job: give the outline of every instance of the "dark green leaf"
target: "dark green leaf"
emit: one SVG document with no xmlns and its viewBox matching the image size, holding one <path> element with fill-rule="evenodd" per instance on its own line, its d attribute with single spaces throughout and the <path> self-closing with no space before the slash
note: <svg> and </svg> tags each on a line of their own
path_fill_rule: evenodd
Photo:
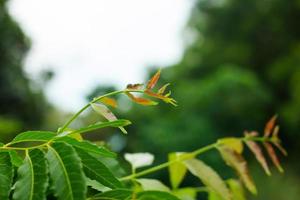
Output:
<svg viewBox="0 0 300 200">
<path fill-rule="evenodd" d="M 50 175 L 52 182 L 55 196 L 60 200 L 84 200 L 86 197 L 86 184 L 84 174 L 82 170 L 82 167 L 80 159 L 73 148 L 69 145 L 61 142 L 57 142 L 48 147 L 48 152 L 46 156 L 49 164 Z"/>
<path fill-rule="evenodd" d="M 29 131 L 21 133 L 14 138 L 9 144 L 14 144 L 24 142 L 47 142 L 56 136 L 56 134 L 52 132 L 44 131 Z"/>
<path fill-rule="evenodd" d="M 7 152 L 0 152 L 0 199 L 3 200 L 8 200 L 8 198 L 11 188 L 11 186 L 13 178 L 13 167 L 11 162 L 9 153 Z"/>
<path fill-rule="evenodd" d="M 103 146 L 99 146 L 88 141 L 79 141 L 73 138 L 69 137 L 62 137 L 55 140 L 56 141 L 62 141 L 67 143 L 71 145 L 81 149 L 85 151 L 90 153 L 94 153 L 95 155 L 99 155 L 99 156 L 115 158 L 116 156 L 117 155 L 113 152 L 109 150 Z"/>
<path fill-rule="evenodd" d="M 133 192 L 131 190 L 123 189 L 115 189 L 102 193 L 98 194 L 92 197 L 92 200 L 124 200 L 128 198 L 132 195 Z"/>
<path fill-rule="evenodd" d="M 76 148 L 76 150 L 81 159 L 86 176 L 93 180 L 95 180 L 106 186 L 110 188 L 121 188 L 122 186 L 121 182 L 117 179 L 107 167 L 101 162 L 100 161 L 84 151 L 82 149 Z"/>
<path fill-rule="evenodd" d="M 35 149 L 27 153 L 23 163 L 18 170 L 18 179 L 15 185 L 15 190 L 13 196 L 13 200 L 43 200 L 47 198 L 45 194 L 47 187 L 48 182 L 47 169 L 46 161 L 44 157 L 44 153 L 39 149 Z"/>
<path fill-rule="evenodd" d="M 17 152 L 13 150 L 10 150 L 9 152 L 11 159 L 12 164 L 17 167 L 19 167 L 23 164 L 23 160 Z"/>
</svg>

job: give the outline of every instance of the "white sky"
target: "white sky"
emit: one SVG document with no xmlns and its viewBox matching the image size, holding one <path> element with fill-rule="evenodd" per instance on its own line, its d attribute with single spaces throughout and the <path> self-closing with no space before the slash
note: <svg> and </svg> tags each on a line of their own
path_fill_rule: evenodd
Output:
<svg viewBox="0 0 300 200">
<path fill-rule="evenodd" d="M 146 67 L 150 65 L 168 65 L 176 62 L 180 59 L 183 49 L 182 31 L 187 21 L 192 4 L 192 0 L 11 0 L 9 9 L 12 15 L 21 25 L 24 31 L 32 39 L 32 47 L 26 61 L 26 71 L 32 78 L 37 77 L 40 72 L 45 69 L 52 69 L 56 75 L 46 88 L 46 94 L 50 102 L 64 110 L 71 111 L 77 110 L 84 102 L 84 98 L 97 84 L 114 84 L 122 88 L 128 83 L 142 82 L 146 71 Z"/>
</svg>

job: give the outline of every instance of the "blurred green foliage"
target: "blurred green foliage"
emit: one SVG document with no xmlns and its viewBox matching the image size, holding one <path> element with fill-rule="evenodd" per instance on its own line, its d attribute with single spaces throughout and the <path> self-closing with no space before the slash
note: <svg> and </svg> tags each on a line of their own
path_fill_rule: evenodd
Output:
<svg viewBox="0 0 300 200">
<path fill-rule="evenodd" d="M 160 109 L 154 108 L 145 109 L 135 105 L 125 116 L 135 122 L 130 131 L 129 138 L 129 148 L 125 151 L 148 151 L 158 155 L 158 160 L 165 159 L 166 152 L 175 151 L 188 151 L 211 142 L 218 137 L 236 135 L 242 135 L 244 130 L 262 130 L 265 123 L 273 114 L 278 114 L 284 145 L 290 153 L 288 160 L 288 170 L 294 172 L 290 177 L 263 180 L 258 177 L 257 181 L 262 185 L 269 183 L 268 191 L 273 191 L 273 195 L 269 193 L 257 199 L 281 199 L 280 190 L 274 191 L 275 188 L 289 188 L 290 182 L 294 184 L 293 188 L 286 199 L 298 199 L 300 188 L 299 165 L 300 139 L 298 141 L 300 125 L 300 28 L 299 24 L 300 14 L 300 0 L 287 1 L 279 0 L 270 0 L 266 1 L 256 0 L 198 0 L 195 4 L 186 31 L 189 43 L 186 48 L 181 61 L 164 69 L 162 75 L 162 82 L 172 82 L 173 97 L 178 101 L 179 107 L 172 109 L 164 105 L 160 105 Z M 209 160 L 214 162 L 217 158 L 211 157 Z M 151 70 L 149 76 L 153 74 L 155 70 Z"/>
<path fill-rule="evenodd" d="M 40 127 L 47 112 L 46 111 L 47 105 L 42 92 L 33 84 L 26 75 L 23 68 L 24 59 L 29 48 L 30 44 L 29 40 L 24 34 L 17 23 L 12 19 L 8 12 L 6 0 L 0 0 L 0 139 L 6 141 L 15 134 L 22 130 L 31 129 Z"/>
</svg>

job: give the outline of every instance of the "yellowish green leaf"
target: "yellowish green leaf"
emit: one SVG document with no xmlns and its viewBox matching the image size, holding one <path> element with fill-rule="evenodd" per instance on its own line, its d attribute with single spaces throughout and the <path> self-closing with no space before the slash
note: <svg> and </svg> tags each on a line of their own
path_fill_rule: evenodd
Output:
<svg viewBox="0 0 300 200">
<path fill-rule="evenodd" d="M 169 162 L 176 161 L 176 162 L 169 166 L 169 175 L 171 184 L 173 189 L 177 188 L 180 184 L 185 176 L 187 169 L 185 165 L 179 159 L 182 154 L 183 156 L 183 153 L 170 153 L 168 157 L 169 161 Z"/>
<path fill-rule="evenodd" d="M 106 97 L 104 97 L 100 99 L 100 103 L 101 102 L 112 107 L 117 108 L 118 105 L 116 100 L 112 98 Z"/>
<path fill-rule="evenodd" d="M 145 178 L 141 179 L 137 179 L 137 182 L 141 184 L 142 189 L 145 191 L 154 191 L 152 190 L 159 191 L 170 192 L 170 189 L 160 181 L 155 179 L 148 179 Z"/>
<path fill-rule="evenodd" d="M 218 149 L 227 165 L 231 167 L 236 170 L 238 174 L 241 178 L 246 187 L 251 193 L 256 194 L 257 194 L 257 190 L 255 185 L 251 177 L 247 164 L 246 160 L 243 157 L 243 156 L 230 148 L 223 146 L 222 146 L 218 148 Z"/>
<path fill-rule="evenodd" d="M 231 191 L 232 196 L 232 200 L 246 200 L 244 189 L 241 183 L 240 182 L 240 181 L 234 179 L 231 179 L 227 180 L 227 182 Z"/>
<path fill-rule="evenodd" d="M 219 139 L 218 142 L 220 144 L 225 145 L 225 146 L 230 148 L 234 150 L 238 153 L 241 154 L 243 151 L 243 144 L 241 140 L 242 139 L 232 137 L 228 137 L 228 138 Z"/>
<path fill-rule="evenodd" d="M 191 159 L 184 162 L 189 171 L 195 176 L 199 178 L 202 182 L 214 192 L 223 198 L 223 200 L 230 200 L 231 196 L 230 192 L 225 183 L 217 173 L 210 167 L 203 162 L 199 160 L 195 159 Z"/>
</svg>

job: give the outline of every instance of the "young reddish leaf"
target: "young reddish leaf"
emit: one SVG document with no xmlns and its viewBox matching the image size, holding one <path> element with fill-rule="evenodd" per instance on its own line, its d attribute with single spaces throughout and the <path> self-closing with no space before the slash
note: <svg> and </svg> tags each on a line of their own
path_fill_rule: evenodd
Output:
<svg viewBox="0 0 300 200">
<path fill-rule="evenodd" d="M 256 187 L 250 175 L 246 160 L 244 159 L 242 155 L 233 150 L 232 149 L 225 146 L 222 146 L 218 148 L 218 149 L 227 165 L 231 167 L 236 170 L 238 174 L 248 190 L 254 194 L 258 194 L 257 193 Z"/>
<path fill-rule="evenodd" d="M 146 88 L 150 90 L 155 87 L 156 84 L 159 79 L 161 71 L 162 70 L 158 70 L 150 80 L 148 81 L 147 86 Z"/>
<path fill-rule="evenodd" d="M 112 107 L 117 108 L 117 101 L 115 99 L 107 97 L 104 97 L 100 99 L 100 103 L 101 102 Z"/>
<path fill-rule="evenodd" d="M 275 125 L 277 117 L 277 115 L 274 115 L 267 123 L 265 127 L 264 134 L 265 137 L 269 137 L 272 132 L 273 129 Z"/>
<path fill-rule="evenodd" d="M 125 94 L 133 101 L 138 104 L 145 105 L 143 106 L 148 106 L 157 105 L 158 103 L 149 99 L 146 99 L 141 97 L 137 97 L 128 92 Z"/>
<path fill-rule="evenodd" d="M 168 94 L 164 96 L 160 94 L 155 93 L 149 90 L 146 90 L 145 93 L 146 94 L 149 96 L 163 100 L 164 102 L 172 104 L 173 106 L 177 106 L 177 104 L 176 100 L 172 99 L 174 98 L 167 97 L 169 96 Z"/>
<path fill-rule="evenodd" d="M 142 90 L 143 88 L 143 84 L 128 84 L 126 88 L 128 89 L 135 90 Z"/>
<path fill-rule="evenodd" d="M 113 121 L 117 120 L 117 118 L 105 105 L 97 103 L 93 103 L 92 106 L 92 107 L 95 111 L 101 115 L 109 121 Z M 120 130 L 125 134 L 127 134 L 127 132 L 123 127 L 119 127 Z"/>
<path fill-rule="evenodd" d="M 273 163 L 277 168 L 279 171 L 279 172 L 283 173 L 284 171 L 276 154 L 274 149 L 270 143 L 266 142 L 263 143 L 266 150 L 267 150 L 268 154 L 271 159 Z"/>
<path fill-rule="evenodd" d="M 163 94 L 168 86 L 171 84 L 169 83 L 168 83 L 164 85 L 158 90 L 158 94 L 164 95 Z"/>
<path fill-rule="evenodd" d="M 255 156 L 258 162 L 260 163 L 267 175 L 271 175 L 271 173 L 269 169 L 268 165 L 262 151 L 260 147 L 256 142 L 248 140 L 248 141 L 245 142 L 246 144 Z M 254 134 L 256 135 L 258 134 L 255 132 L 251 132 L 251 133 L 245 133 L 246 137 L 252 135 L 253 137 Z M 252 133 L 253 133 L 254 133 L 253 135 Z"/>
</svg>

